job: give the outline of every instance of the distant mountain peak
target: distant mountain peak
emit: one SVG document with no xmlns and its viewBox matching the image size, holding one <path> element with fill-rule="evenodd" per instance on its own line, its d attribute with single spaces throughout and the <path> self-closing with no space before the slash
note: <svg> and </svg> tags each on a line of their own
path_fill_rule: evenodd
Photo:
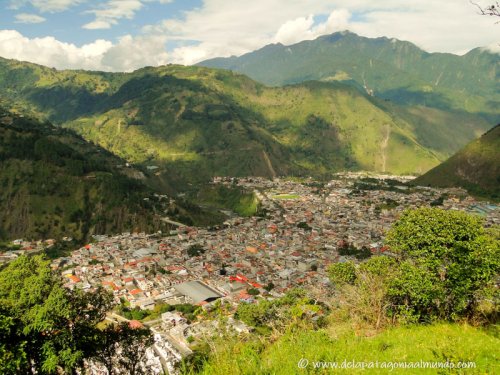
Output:
<svg viewBox="0 0 500 375">
<path fill-rule="evenodd" d="M 206 60 L 197 65 L 211 68 L 230 69 L 244 74 L 255 80 L 268 85 L 281 86 L 313 80 L 339 81 L 353 86 L 366 93 L 403 105 L 417 105 L 437 108 L 442 110 L 478 114 L 493 124 L 500 120 L 500 92 L 497 85 L 500 80 L 500 55 L 492 53 L 482 53 L 480 49 L 474 50 L 463 56 L 446 53 L 429 53 L 411 42 L 387 37 L 370 38 L 358 35 L 348 30 L 344 30 L 287 46 L 277 44 L 269 45 L 236 58 Z"/>
</svg>

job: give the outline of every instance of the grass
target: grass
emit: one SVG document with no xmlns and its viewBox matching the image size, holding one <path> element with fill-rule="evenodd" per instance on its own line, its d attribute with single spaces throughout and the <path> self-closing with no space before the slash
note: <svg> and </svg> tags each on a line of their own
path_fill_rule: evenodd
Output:
<svg viewBox="0 0 500 375">
<path fill-rule="evenodd" d="M 107 327 L 111 325 L 115 325 L 117 324 L 110 322 L 112 321 L 104 320 L 103 321 L 97 324 L 97 328 L 101 330 L 103 330 Z"/>
<path fill-rule="evenodd" d="M 223 209 L 229 209 L 237 213 L 241 216 L 246 217 L 254 215 L 257 211 L 259 207 L 259 200 L 253 193 L 244 191 L 238 187 L 228 187 L 220 185 L 216 186 L 212 185 L 204 185 L 200 190 L 195 193 L 192 193 L 190 199 L 197 202 L 210 206 Z"/>
<path fill-rule="evenodd" d="M 311 373 L 322 374 L 332 373 L 371 374 L 391 373 L 396 374 L 497 374 L 500 370 L 500 356 L 498 352 L 499 339 L 496 333 L 475 328 L 467 325 L 442 323 L 426 326 L 403 326 L 387 330 L 370 337 L 362 337 L 356 332 L 348 329 L 334 334 L 326 329 L 315 331 L 302 331 L 286 333 L 275 342 L 257 342 L 242 344 L 238 342 L 227 342 L 204 366 L 201 373 L 205 375 L 226 374 L 303 374 Z M 477 368 L 465 370 L 445 370 L 425 369 L 413 370 L 395 369 L 391 371 L 378 368 L 352 369 L 348 370 L 314 369 L 313 362 L 361 362 L 367 365 L 372 362 L 420 362 L 421 360 L 432 362 L 474 362 Z M 309 360 L 309 366 L 304 369 L 298 369 L 298 361 L 303 358 Z"/>
<path fill-rule="evenodd" d="M 290 199 L 295 199 L 302 198 L 298 195 L 277 195 L 269 197 L 272 199 Z"/>
</svg>

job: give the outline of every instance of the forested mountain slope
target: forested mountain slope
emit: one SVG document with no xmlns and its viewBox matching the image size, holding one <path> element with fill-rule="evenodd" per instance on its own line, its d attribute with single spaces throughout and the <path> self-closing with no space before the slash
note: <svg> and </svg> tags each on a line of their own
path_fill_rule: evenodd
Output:
<svg viewBox="0 0 500 375">
<path fill-rule="evenodd" d="M 56 128 L 49 123 L 41 123 L 35 118 L 15 114 L 0 107 L 0 227 L 1 237 L 10 239 L 19 238 L 30 239 L 72 237 L 80 241 L 95 233 L 99 234 L 126 231 L 143 231 L 152 232 L 166 227 L 154 213 L 153 192 L 140 181 L 128 177 L 117 170 L 116 165 L 122 161 L 100 147 L 89 144 L 70 130 Z M 152 201 L 144 201 L 147 197 Z"/>
<path fill-rule="evenodd" d="M 476 140 L 473 141 L 446 161 L 428 172 L 414 181 L 415 184 L 445 187 L 463 187 L 479 197 L 492 198 L 496 200 L 500 200 L 500 124 Z"/>
<path fill-rule="evenodd" d="M 481 48 L 477 48 L 462 56 L 445 53 L 429 53 L 409 42 L 383 37 L 374 39 L 362 37 L 348 31 L 344 31 L 288 46 L 279 44 L 269 45 L 259 50 L 237 57 L 211 59 L 200 63 L 200 66 L 223 69 L 230 69 L 247 75 L 253 79 L 271 85 L 283 85 L 302 82 L 307 80 L 340 81 L 354 86 L 364 92 L 404 105 L 419 105 L 458 112 L 476 114 L 495 124 L 500 120 L 500 93 L 499 89 L 500 67 L 500 56 Z"/>
<path fill-rule="evenodd" d="M 172 185 L 181 186 L 190 181 L 205 180 L 215 175 L 254 175 L 267 176 L 301 174 L 322 174 L 346 169 L 355 170 L 385 171 L 396 173 L 422 173 L 435 166 L 490 127 L 487 121 L 472 115 L 457 115 L 420 106 L 400 106 L 362 93 L 353 87 L 336 82 L 310 82 L 277 88 L 266 86 L 237 73 L 198 67 L 166 66 L 155 68 L 147 67 L 129 74 L 75 71 L 59 71 L 33 64 L 0 59 L 0 87 L 4 96 L 60 125 L 74 129 L 86 139 L 96 143 L 129 161 L 156 167 L 155 175 Z"/>
</svg>

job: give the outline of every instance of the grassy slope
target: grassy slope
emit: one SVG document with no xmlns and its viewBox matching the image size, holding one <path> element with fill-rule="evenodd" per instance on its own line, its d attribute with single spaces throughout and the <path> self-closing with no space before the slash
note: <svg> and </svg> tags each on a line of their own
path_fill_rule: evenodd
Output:
<svg viewBox="0 0 500 375">
<path fill-rule="evenodd" d="M 438 53 L 430 54 L 407 42 L 382 38 L 371 39 L 358 36 L 352 33 L 335 33 L 309 41 L 304 41 L 291 46 L 271 45 L 240 57 L 221 58 L 208 60 L 198 65 L 207 67 L 229 69 L 245 74 L 258 81 L 273 85 L 282 85 L 310 80 L 341 81 L 354 86 L 363 91 L 367 90 L 382 98 L 401 104 L 420 105 L 480 115 L 492 123 L 499 122 L 500 96 L 498 92 L 499 60 L 498 56 L 479 49 L 472 51 L 464 56 Z"/>
<path fill-rule="evenodd" d="M 195 201 L 207 205 L 219 208 L 224 208 L 232 210 L 244 217 L 251 216 L 256 213 L 259 205 L 259 199 L 252 193 L 248 193 L 243 191 L 238 188 L 230 188 L 225 186 L 213 185 L 205 185 L 191 198 Z"/>
<path fill-rule="evenodd" d="M 465 374 L 497 374 L 500 370 L 500 361 L 497 350 L 500 340 L 497 335 L 465 325 L 453 324 L 437 324 L 429 326 L 414 326 L 394 328 L 373 337 L 361 337 L 352 332 L 346 332 L 338 338 L 333 337 L 325 331 L 296 332 L 284 335 L 274 343 L 262 345 L 238 344 L 225 351 L 221 351 L 211 357 L 200 373 L 205 375 L 226 374 L 300 374 L 310 373 L 323 374 L 329 373 L 374 374 L 388 373 L 401 374 L 431 374 L 442 373 Z M 320 361 L 341 363 L 345 360 L 359 362 L 418 362 L 422 361 L 443 362 L 448 358 L 456 363 L 460 361 L 467 362 L 471 361 L 476 363 L 476 369 L 468 370 L 395 369 L 391 372 L 387 369 L 375 368 L 339 370 L 323 369 L 314 369 L 312 363 Z M 309 359 L 309 366 L 305 369 L 298 369 L 298 363 L 301 358 Z"/>
<path fill-rule="evenodd" d="M 4 95 L 14 98 L 34 110 L 46 113 L 52 120 L 76 130 L 85 137 L 131 161 L 161 165 L 158 175 L 178 185 L 194 179 L 204 180 L 214 175 L 256 175 L 313 174 L 349 169 L 384 170 L 396 173 L 426 172 L 489 126 L 485 121 L 479 122 L 435 110 L 404 108 L 362 94 L 354 88 L 340 84 L 311 82 L 280 88 L 271 88 L 255 82 L 245 76 L 203 68 L 174 66 L 142 69 L 131 74 L 113 74 L 94 72 L 68 71 L 61 72 L 31 64 L 0 60 L 0 86 L 5 88 Z M 452 130 L 461 134 L 451 140 L 447 137 Z M 435 115 L 446 121 L 436 126 Z"/>
<path fill-rule="evenodd" d="M 469 190 L 474 194 L 480 197 L 490 197 L 498 200 L 500 196 L 500 126 L 497 126 L 478 139 L 472 142 L 446 161 L 414 181 L 414 184 L 448 187 L 462 187 Z"/>
</svg>

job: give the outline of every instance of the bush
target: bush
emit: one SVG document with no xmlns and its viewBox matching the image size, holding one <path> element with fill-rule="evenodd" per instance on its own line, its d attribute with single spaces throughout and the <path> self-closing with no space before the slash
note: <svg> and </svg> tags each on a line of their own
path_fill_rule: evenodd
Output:
<svg viewBox="0 0 500 375">
<path fill-rule="evenodd" d="M 499 242 L 484 230 L 480 218 L 459 212 L 445 211 L 437 209 L 407 210 L 394 225 L 387 237 L 387 243 L 400 257 L 399 265 L 400 277 L 392 279 L 388 292 L 391 299 L 398 312 L 416 320 L 457 319 L 471 315 L 479 304 L 483 293 L 491 287 L 494 278 L 500 270 L 500 249 Z"/>
<path fill-rule="evenodd" d="M 341 263 L 337 263 L 329 267 L 328 272 L 329 272 L 330 280 L 335 284 L 341 285 L 346 284 L 354 284 L 356 277 L 356 269 L 355 265 L 351 262 L 345 262 Z"/>
<path fill-rule="evenodd" d="M 484 230 L 480 218 L 463 213 L 433 209 L 407 210 L 399 220 L 395 222 L 387 237 L 387 243 L 399 258 L 376 257 L 358 267 L 350 262 L 338 263 L 329 267 L 330 280 L 338 286 L 350 310 L 349 313 L 373 325 L 372 316 L 381 316 L 381 312 L 392 318 L 410 322 L 425 322 L 439 320 L 447 320 L 496 318 L 499 291 L 493 287 L 493 280 L 500 270 L 500 247 L 495 230 Z M 376 328 L 380 327 L 380 319 L 377 318 Z"/>
<path fill-rule="evenodd" d="M 255 296 L 259 295 L 260 293 L 258 289 L 254 288 L 250 288 L 247 293 L 250 295 Z"/>
</svg>

